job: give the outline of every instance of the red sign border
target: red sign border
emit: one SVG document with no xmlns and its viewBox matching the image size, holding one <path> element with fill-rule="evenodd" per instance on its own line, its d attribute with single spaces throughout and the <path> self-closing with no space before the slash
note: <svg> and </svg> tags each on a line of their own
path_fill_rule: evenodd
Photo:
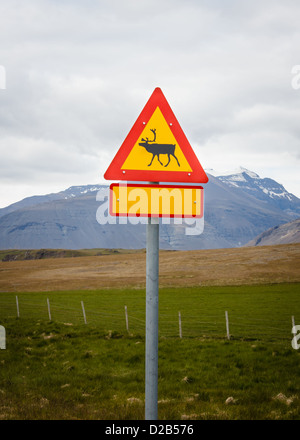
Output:
<svg viewBox="0 0 300 440">
<path fill-rule="evenodd" d="M 208 178 L 184 133 L 164 95 L 160 87 L 155 89 L 118 151 L 104 175 L 105 180 L 149 181 L 150 182 L 171 182 L 194 183 L 208 183 Z M 185 171 L 147 170 L 122 170 L 121 168 L 141 134 L 157 107 L 159 108 L 164 117 L 180 148 L 192 169 L 190 172 Z"/>
<path fill-rule="evenodd" d="M 144 184 L 131 184 L 115 183 L 110 184 L 109 207 L 109 214 L 114 217 L 138 217 L 136 218 L 142 217 L 163 218 L 161 217 L 170 218 L 202 218 L 204 211 L 204 190 L 202 186 L 190 185 L 191 186 L 185 185 L 164 185 L 152 184 L 148 185 Z M 114 186 L 121 187 L 119 186 L 132 187 L 139 187 L 143 188 L 147 187 L 164 189 L 162 188 L 183 189 L 200 189 L 202 194 L 201 201 L 201 209 L 199 215 L 187 215 L 161 214 L 157 215 L 147 214 L 138 215 L 125 213 L 120 213 L 116 214 L 112 212 L 112 192 Z"/>
</svg>

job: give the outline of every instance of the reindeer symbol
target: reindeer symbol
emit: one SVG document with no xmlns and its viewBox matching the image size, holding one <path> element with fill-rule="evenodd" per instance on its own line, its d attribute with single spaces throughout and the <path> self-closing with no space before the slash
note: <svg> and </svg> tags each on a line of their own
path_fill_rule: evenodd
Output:
<svg viewBox="0 0 300 440">
<path fill-rule="evenodd" d="M 148 152 L 152 154 L 152 159 L 149 165 L 147 166 L 151 166 L 153 161 L 156 155 L 158 160 L 161 165 L 166 167 L 169 165 L 170 161 L 170 156 L 172 155 L 176 160 L 179 167 L 180 167 L 179 161 L 175 155 L 174 151 L 175 151 L 176 144 L 162 144 L 154 143 L 156 139 L 156 129 L 150 129 L 154 135 L 154 139 L 152 140 L 141 138 L 142 142 L 138 145 L 144 147 Z M 168 156 L 168 163 L 165 165 L 160 161 L 159 156 L 162 154 L 167 154 Z"/>
</svg>

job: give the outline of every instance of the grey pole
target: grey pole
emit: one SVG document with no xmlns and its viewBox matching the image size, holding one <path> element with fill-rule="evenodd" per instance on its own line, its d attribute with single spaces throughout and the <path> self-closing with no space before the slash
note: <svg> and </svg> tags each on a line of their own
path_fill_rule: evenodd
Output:
<svg viewBox="0 0 300 440">
<path fill-rule="evenodd" d="M 145 420 L 157 420 L 158 414 L 158 326 L 158 296 L 159 274 L 159 219 L 149 217 L 147 226 L 146 259 L 146 344 L 145 367 Z"/>
</svg>

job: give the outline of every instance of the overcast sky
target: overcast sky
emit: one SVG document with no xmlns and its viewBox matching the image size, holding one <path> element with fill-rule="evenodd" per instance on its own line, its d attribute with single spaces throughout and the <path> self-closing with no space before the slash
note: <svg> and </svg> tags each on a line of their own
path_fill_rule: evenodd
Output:
<svg viewBox="0 0 300 440">
<path fill-rule="evenodd" d="M 105 182 L 102 176 L 155 88 L 161 88 L 204 169 L 227 170 L 241 166 L 256 172 L 262 177 L 270 177 L 284 185 L 287 190 L 300 197 L 299 165 L 300 161 L 300 93 L 295 72 L 300 64 L 300 0 L 97 0 L 0 0 L 0 89 L 0 208 L 28 196 L 56 192 L 71 186 Z M 3 71 L 6 75 L 4 89 Z"/>
</svg>

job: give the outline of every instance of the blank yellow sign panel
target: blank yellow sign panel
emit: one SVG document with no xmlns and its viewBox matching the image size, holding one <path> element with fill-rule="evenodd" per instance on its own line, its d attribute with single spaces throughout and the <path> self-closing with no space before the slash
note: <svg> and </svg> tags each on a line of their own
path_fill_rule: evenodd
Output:
<svg viewBox="0 0 300 440">
<path fill-rule="evenodd" d="M 192 170 L 187 160 L 181 150 L 173 134 L 159 108 L 158 106 L 150 118 L 137 142 L 135 144 L 121 168 L 123 170 L 134 170 L 177 171 L 190 172 Z"/>
<path fill-rule="evenodd" d="M 151 216 L 156 217 L 172 217 L 201 218 L 203 215 L 203 187 L 174 186 L 158 185 L 112 184 L 110 187 L 110 215 L 116 216 L 143 217 Z"/>
</svg>

